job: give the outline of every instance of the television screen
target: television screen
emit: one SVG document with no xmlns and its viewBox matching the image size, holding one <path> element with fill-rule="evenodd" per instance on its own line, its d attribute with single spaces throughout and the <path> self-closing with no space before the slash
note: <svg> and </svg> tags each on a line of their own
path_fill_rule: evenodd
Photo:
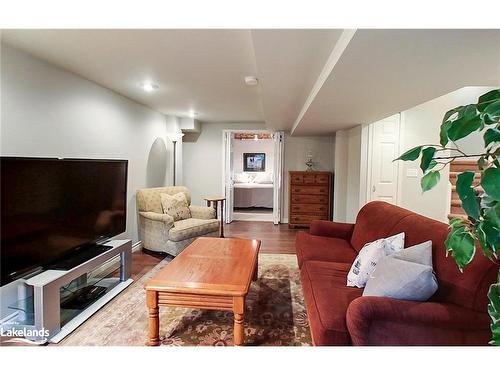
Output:
<svg viewBox="0 0 500 375">
<path fill-rule="evenodd" d="M 124 232 L 126 227 L 127 161 L 115 160 L 55 159 L 1 157 L 0 162 L 1 184 L 1 241 L 0 245 L 1 281 L 2 285 L 41 269 L 64 257 L 83 251 L 91 245 Z"/>
</svg>

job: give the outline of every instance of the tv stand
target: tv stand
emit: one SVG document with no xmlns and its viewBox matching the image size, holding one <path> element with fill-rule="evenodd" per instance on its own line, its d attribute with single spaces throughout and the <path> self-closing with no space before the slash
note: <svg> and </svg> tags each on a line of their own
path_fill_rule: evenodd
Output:
<svg viewBox="0 0 500 375">
<path fill-rule="evenodd" d="M 111 247 L 113 246 L 101 245 L 96 244 L 96 245 L 81 249 L 74 253 L 61 259 L 60 259 L 50 266 L 48 268 L 56 270 L 69 270 L 76 267 L 81 264 L 113 248 Z"/>
<path fill-rule="evenodd" d="M 46 340 L 57 343 L 74 330 L 119 293 L 132 283 L 131 274 L 131 255 L 132 249 L 131 240 L 113 240 L 106 243 L 106 248 L 99 248 L 98 254 L 85 261 L 65 270 L 57 269 L 49 269 L 24 281 L 27 298 L 19 301 L 10 308 L 18 311 L 17 317 L 1 325 L 4 330 L 10 328 L 21 329 L 25 328 L 36 333 L 29 339 L 40 342 Z M 47 336 L 40 336 L 37 332 L 45 331 L 49 331 Z"/>
</svg>

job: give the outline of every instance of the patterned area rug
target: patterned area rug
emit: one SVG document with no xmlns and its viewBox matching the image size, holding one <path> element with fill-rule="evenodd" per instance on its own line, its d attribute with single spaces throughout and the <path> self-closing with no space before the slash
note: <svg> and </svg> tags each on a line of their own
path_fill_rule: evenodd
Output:
<svg viewBox="0 0 500 375">
<path fill-rule="evenodd" d="M 295 255 L 280 255 L 260 254 L 259 259 L 259 278 L 257 282 L 253 282 L 246 300 L 245 323 L 245 345 L 297 346 L 302 345 L 311 345 L 311 338 L 305 309 L 297 264 Z M 169 262 L 165 259 L 143 277 L 134 283 L 59 344 L 69 346 L 144 346 L 147 339 L 147 313 L 144 286 L 145 282 Z M 232 312 L 160 307 L 160 332 L 162 345 L 173 346 L 220 346 L 233 345 L 233 316 Z"/>
</svg>

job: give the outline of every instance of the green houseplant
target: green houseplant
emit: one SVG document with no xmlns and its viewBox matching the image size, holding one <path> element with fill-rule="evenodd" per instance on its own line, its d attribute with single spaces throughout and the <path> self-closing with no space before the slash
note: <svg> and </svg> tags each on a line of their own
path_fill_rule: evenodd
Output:
<svg viewBox="0 0 500 375">
<path fill-rule="evenodd" d="M 447 254 L 451 254 L 462 273 L 477 253 L 475 243 L 479 244 L 482 254 L 496 264 L 500 256 L 500 88 L 489 92 L 479 97 L 477 103 L 458 107 L 450 110 L 444 116 L 440 129 L 440 143 L 417 146 L 403 153 L 397 160 L 414 161 L 420 158 L 420 167 L 423 173 L 421 187 L 423 192 L 432 189 L 440 181 L 440 172 L 456 158 L 475 158 L 481 175 L 479 182 L 475 182 L 475 171 L 464 171 L 457 176 L 456 190 L 467 217 L 455 217 L 449 221 L 450 230 L 445 243 Z M 491 318 L 492 344 L 500 346 L 500 271 L 497 283 L 490 286 L 488 294 L 489 301 L 488 312 Z M 484 150 L 480 153 L 471 155 L 462 151 L 455 142 L 475 132 L 481 132 L 484 140 Z"/>
</svg>

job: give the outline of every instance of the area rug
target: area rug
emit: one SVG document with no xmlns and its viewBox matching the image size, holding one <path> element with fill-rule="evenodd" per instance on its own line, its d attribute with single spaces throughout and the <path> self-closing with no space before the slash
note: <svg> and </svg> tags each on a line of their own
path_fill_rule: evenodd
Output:
<svg viewBox="0 0 500 375">
<path fill-rule="evenodd" d="M 246 299 L 245 322 L 245 345 L 296 346 L 311 345 L 311 338 L 304 304 L 297 263 L 295 255 L 282 255 L 260 254 L 259 259 L 259 280 L 252 283 Z M 168 264 L 168 260 L 163 260 L 147 274 L 134 283 L 66 338 L 58 345 L 75 346 L 142 346 L 147 342 L 148 315 L 146 307 L 144 285 L 155 273 Z M 162 346 L 224 346 L 233 345 L 233 316 L 232 312 L 178 308 L 160 307 L 160 337 Z"/>
</svg>

